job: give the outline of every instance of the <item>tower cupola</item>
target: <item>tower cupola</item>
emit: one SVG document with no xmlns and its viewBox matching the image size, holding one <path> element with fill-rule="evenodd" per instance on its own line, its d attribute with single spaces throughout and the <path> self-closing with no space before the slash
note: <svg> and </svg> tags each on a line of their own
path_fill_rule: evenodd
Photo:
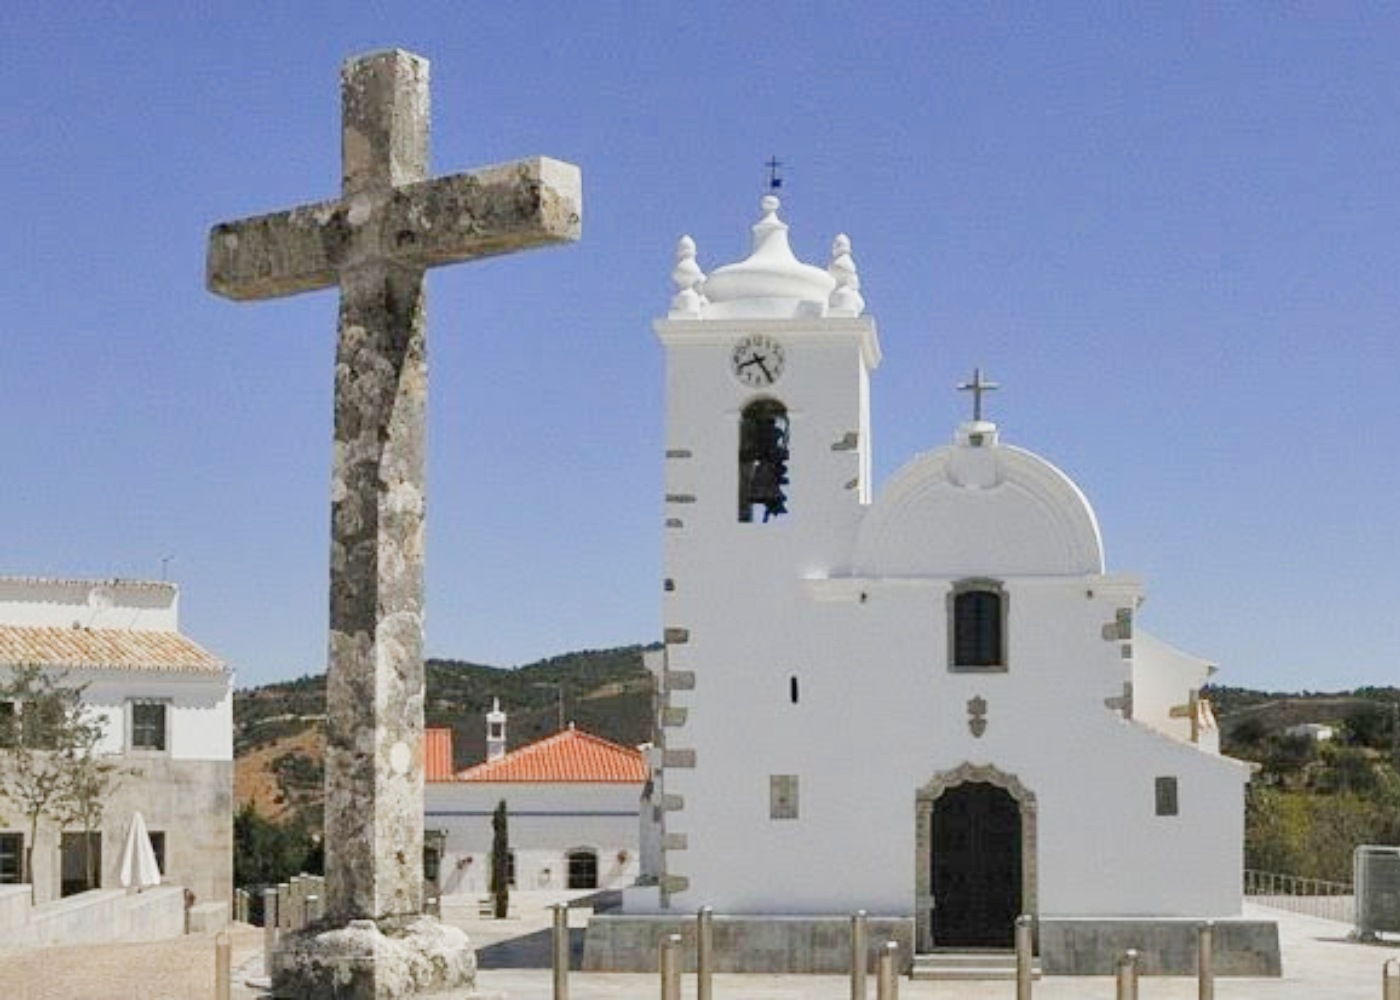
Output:
<svg viewBox="0 0 1400 1000">
<path fill-rule="evenodd" d="M 843 234 L 833 245 L 832 266 L 826 269 L 802 262 L 793 254 L 788 237 L 788 225 L 778 217 L 779 199 L 771 194 L 761 200 L 762 217 L 752 228 L 752 246 L 748 258 L 718 267 L 707 278 L 697 263 L 695 242 L 684 236 L 678 246 L 676 267 L 671 275 L 679 290 L 672 303 L 671 317 L 718 320 L 819 318 L 831 315 L 857 316 L 863 307 L 849 241 Z"/>
</svg>

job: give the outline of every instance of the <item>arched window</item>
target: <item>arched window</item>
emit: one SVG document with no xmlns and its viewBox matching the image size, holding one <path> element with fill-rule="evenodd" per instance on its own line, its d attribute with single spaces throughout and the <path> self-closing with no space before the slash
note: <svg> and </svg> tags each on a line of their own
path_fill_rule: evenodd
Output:
<svg viewBox="0 0 1400 1000">
<path fill-rule="evenodd" d="M 1005 670 L 1007 666 L 1006 646 L 1007 596 L 999 583 L 989 580 L 967 580 L 956 583 L 949 599 L 950 668 L 954 670 Z"/>
<path fill-rule="evenodd" d="M 598 887 L 598 873 L 597 852 L 592 849 L 577 849 L 569 852 L 567 856 L 568 870 L 567 888 L 572 889 L 594 889 Z"/>
<path fill-rule="evenodd" d="M 755 507 L 761 507 L 763 521 L 786 513 L 787 462 L 789 457 L 789 424 L 786 408 L 777 400 L 761 399 L 750 404 L 742 413 L 739 440 L 739 491 L 738 504 L 739 520 L 746 523 L 753 521 Z"/>
</svg>

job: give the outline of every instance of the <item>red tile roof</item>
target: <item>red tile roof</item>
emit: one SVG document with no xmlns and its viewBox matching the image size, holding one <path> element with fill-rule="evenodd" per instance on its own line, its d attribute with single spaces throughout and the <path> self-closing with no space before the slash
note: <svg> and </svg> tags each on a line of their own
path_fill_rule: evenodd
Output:
<svg viewBox="0 0 1400 1000">
<path fill-rule="evenodd" d="M 566 730 L 542 740 L 517 749 L 496 760 L 485 762 L 459 772 L 455 780 L 471 782 L 517 782 L 644 783 L 648 777 L 646 764 L 642 753 L 571 727 Z"/>
<path fill-rule="evenodd" d="M 19 666 L 30 665 L 49 668 L 142 670 L 195 673 L 223 672 L 224 662 L 178 632 L 128 629 L 99 629 L 0 625 L 0 664 Z"/>
<path fill-rule="evenodd" d="M 423 748 L 424 775 L 426 781 L 453 781 L 453 746 L 452 742 L 453 732 L 450 728 L 427 728 L 424 733 Z"/>
</svg>

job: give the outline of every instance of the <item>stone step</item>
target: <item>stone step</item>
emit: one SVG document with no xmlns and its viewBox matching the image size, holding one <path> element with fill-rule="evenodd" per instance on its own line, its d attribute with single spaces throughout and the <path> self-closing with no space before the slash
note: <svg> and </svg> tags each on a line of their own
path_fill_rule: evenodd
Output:
<svg viewBox="0 0 1400 1000">
<path fill-rule="evenodd" d="M 962 981 L 985 981 L 990 980 L 1013 981 L 1016 974 L 1016 956 L 1011 952 L 982 951 L 978 952 L 942 952 L 919 954 L 915 956 L 910 975 L 911 980 Z M 1039 979 L 1041 974 L 1039 963 L 1035 962 L 1032 969 L 1033 978 Z"/>
</svg>

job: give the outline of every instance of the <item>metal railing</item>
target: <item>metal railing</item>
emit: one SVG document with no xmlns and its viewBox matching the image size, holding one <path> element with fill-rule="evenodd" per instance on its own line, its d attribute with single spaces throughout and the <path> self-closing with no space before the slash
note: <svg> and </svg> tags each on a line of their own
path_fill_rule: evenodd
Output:
<svg viewBox="0 0 1400 1000">
<path fill-rule="evenodd" d="M 1355 919 L 1355 898 L 1352 884 L 1246 869 L 1244 890 L 1247 898 L 1256 904 L 1353 925 Z"/>
</svg>

